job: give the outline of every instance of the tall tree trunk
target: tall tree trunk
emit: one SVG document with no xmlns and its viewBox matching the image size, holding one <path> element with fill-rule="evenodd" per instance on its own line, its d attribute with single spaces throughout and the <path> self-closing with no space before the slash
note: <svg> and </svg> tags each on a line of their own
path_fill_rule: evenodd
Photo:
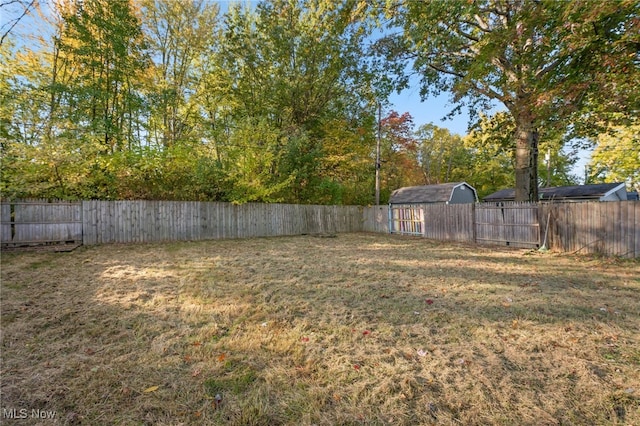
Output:
<svg viewBox="0 0 640 426">
<path fill-rule="evenodd" d="M 538 164 L 538 133 L 534 127 L 532 118 L 530 113 L 519 113 L 516 119 L 516 128 L 515 135 L 516 139 L 515 194 L 515 201 L 538 201 L 537 162 Z"/>
</svg>

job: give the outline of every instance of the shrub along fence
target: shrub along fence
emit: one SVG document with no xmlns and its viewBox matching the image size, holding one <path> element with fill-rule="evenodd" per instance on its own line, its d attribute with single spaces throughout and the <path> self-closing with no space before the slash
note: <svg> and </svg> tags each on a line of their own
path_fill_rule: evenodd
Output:
<svg viewBox="0 0 640 426">
<path fill-rule="evenodd" d="M 111 243 L 148 242 L 215 239 L 354 232 L 401 233 L 401 218 L 386 206 L 332 206 L 247 203 L 240 205 L 216 202 L 145 201 L 102 201 L 92 200 L 77 202 L 34 200 L 9 201 L 1 200 L 0 205 L 0 241 L 3 247 L 39 244 L 72 243 L 89 245 Z M 436 240 L 535 248 L 543 245 L 556 251 L 590 253 L 636 258 L 640 256 L 640 201 L 617 202 L 462 204 L 458 205 L 428 204 L 410 207 L 420 210 L 422 221 L 421 236 Z"/>
</svg>

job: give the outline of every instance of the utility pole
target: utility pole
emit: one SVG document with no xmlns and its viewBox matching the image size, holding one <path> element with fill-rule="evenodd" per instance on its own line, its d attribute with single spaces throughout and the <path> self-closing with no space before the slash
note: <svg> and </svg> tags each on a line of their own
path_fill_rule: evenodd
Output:
<svg viewBox="0 0 640 426">
<path fill-rule="evenodd" d="M 376 206 L 380 204 L 380 156 L 381 134 L 381 104 L 379 101 L 378 106 L 378 126 L 377 139 L 376 152 L 375 175 L 375 202 Z"/>
</svg>

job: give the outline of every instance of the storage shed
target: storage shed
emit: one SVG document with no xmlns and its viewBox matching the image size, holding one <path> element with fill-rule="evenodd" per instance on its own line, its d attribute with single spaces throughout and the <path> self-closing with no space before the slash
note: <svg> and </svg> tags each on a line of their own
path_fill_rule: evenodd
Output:
<svg viewBox="0 0 640 426">
<path fill-rule="evenodd" d="M 389 205 L 400 205 L 439 203 L 450 204 L 473 203 L 478 201 L 476 190 L 471 186 L 465 182 L 457 182 L 453 183 L 448 183 L 432 185 L 405 187 L 396 190 L 390 195 Z"/>
<path fill-rule="evenodd" d="M 603 184 L 581 185 L 539 188 L 539 199 L 542 201 L 627 201 L 627 191 L 624 183 L 607 183 Z M 485 202 L 510 202 L 515 200 L 515 189 L 511 188 L 501 190 L 489 195 L 482 200 Z"/>
<path fill-rule="evenodd" d="M 444 206 L 450 204 L 468 204 L 478 202 L 476 189 L 465 182 L 456 182 L 432 185 L 405 187 L 396 190 L 391 194 L 389 202 L 389 229 L 391 233 L 398 233 L 406 235 L 423 235 L 425 231 L 425 204 L 439 204 Z"/>
</svg>

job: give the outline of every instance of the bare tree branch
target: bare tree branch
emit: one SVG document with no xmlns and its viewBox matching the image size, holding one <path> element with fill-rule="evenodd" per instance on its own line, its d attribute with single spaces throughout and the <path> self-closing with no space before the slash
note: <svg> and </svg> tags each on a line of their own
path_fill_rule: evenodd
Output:
<svg viewBox="0 0 640 426">
<path fill-rule="evenodd" d="M 428 63 L 428 67 L 433 69 L 436 71 L 455 76 L 460 78 L 464 78 L 465 76 L 464 74 L 449 70 L 441 66 L 437 65 L 433 63 Z"/>
<path fill-rule="evenodd" d="M 12 21 L 12 23 L 8 30 L 0 37 L 0 45 L 1 47 L 5 39 L 8 35 L 13 29 L 20 21 L 23 17 L 27 15 L 36 2 L 36 0 L 31 0 L 28 5 L 24 6 L 24 2 L 23 4 L 22 1 L 15 0 L 6 3 L 2 3 L 0 6 L 6 6 L 16 2 L 23 5 L 24 9 L 21 15 Z"/>
</svg>

